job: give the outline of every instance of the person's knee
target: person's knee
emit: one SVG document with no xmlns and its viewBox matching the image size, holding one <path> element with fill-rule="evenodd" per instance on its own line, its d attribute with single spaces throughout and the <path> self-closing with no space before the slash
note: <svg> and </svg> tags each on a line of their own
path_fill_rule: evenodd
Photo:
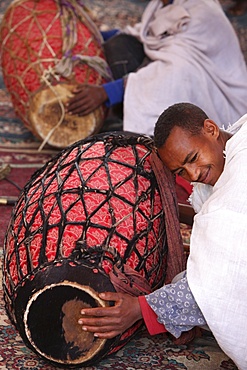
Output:
<svg viewBox="0 0 247 370">
<path fill-rule="evenodd" d="M 124 34 L 117 34 L 108 40 L 103 44 L 106 58 L 115 80 L 121 78 L 128 73 L 136 71 L 143 61 L 145 57 L 145 55 L 142 43 L 133 36 Z"/>
</svg>

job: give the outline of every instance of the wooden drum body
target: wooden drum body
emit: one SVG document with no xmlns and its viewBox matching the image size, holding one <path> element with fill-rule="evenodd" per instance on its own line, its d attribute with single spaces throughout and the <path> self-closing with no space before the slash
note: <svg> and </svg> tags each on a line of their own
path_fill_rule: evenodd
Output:
<svg viewBox="0 0 247 370">
<path fill-rule="evenodd" d="M 15 0 L 9 6 L 3 18 L 0 31 L 1 53 L 1 63 L 5 85 L 10 93 L 13 105 L 17 115 L 30 130 L 43 142 L 59 148 L 63 148 L 78 140 L 83 139 L 99 131 L 103 123 L 106 113 L 105 107 L 101 106 L 89 115 L 82 117 L 65 114 L 64 105 L 72 95 L 71 91 L 80 83 L 90 83 L 99 85 L 111 79 L 103 51 L 101 34 L 91 19 L 87 10 L 78 0 L 70 0 L 66 1 L 58 0 Z"/>
<path fill-rule="evenodd" d="M 124 345 L 138 329 L 142 322 L 138 322 L 120 336 L 110 340 L 95 338 L 92 333 L 83 332 L 78 322 L 82 308 L 107 305 L 97 296 L 100 291 L 122 291 L 136 296 L 148 293 L 162 286 L 166 277 L 167 261 L 167 236 L 160 194 L 150 161 L 152 149 L 152 140 L 144 136 L 131 136 L 126 133 L 112 133 L 107 135 L 97 135 L 76 143 L 64 150 L 40 170 L 35 173 L 24 189 L 15 207 L 5 240 L 4 274 L 3 278 L 4 294 L 7 311 L 26 344 L 39 355 L 55 364 L 88 366 L 100 360 L 109 353 L 116 351 Z"/>
</svg>

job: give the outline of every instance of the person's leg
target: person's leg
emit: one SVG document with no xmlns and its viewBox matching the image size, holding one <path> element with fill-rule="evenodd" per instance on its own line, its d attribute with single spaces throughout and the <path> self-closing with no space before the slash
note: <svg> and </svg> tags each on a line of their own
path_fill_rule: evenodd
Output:
<svg viewBox="0 0 247 370">
<path fill-rule="evenodd" d="M 123 34 L 119 34 L 114 36 L 105 42 L 103 46 L 104 46 L 105 55 L 109 66 L 112 72 L 114 79 L 118 79 L 133 71 L 137 70 L 143 62 L 145 55 L 142 43 L 140 42 L 134 37 L 130 35 Z"/>
</svg>

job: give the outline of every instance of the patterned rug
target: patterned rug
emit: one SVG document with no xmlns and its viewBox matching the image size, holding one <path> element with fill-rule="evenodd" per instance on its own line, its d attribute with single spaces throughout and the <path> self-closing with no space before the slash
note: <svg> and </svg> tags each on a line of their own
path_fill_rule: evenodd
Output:
<svg viewBox="0 0 247 370">
<path fill-rule="evenodd" d="M 193 341 L 190 345 L 176 346 L 164 335 L 159 335 L 151 337 L 143 327 L 140 333 L 120 350 L 115 354 L 108 357 L 95 366 L 81 368 L 89 370 L 106 370 L 110 369 L 119 370 L 130 370 L 139 369 L 151 370 L 155 369 L 160 370 L 166 369 L 175 370 L 225 370 L 237 370 L 235 366 L 219 348 L 211 335 L 205 332 L 203 336 Z M 51 370 L 60 369 L 60 367 L 54 367 L 38 357 L 25 346 L 21 338 L 9 321 L 4 309 L 2 298 L 0 298 L 0 369 L 17 370 Z M 0 291 L 0 297 L 2 297 L 2 291 Z"/>
<path fill-rule="evenodd" d="M 212 335 L 205 331 L 201 337 L 196 339 L 189 345 L 177 346 L 165 335 L 159 335 L 151 337 L 143 327 L 142 329 L 123 349 L 101 361 L 100 364 L 84 369 L 93 370 L 115 369 L 121 370 L 144 369 L 167 369 L 220 370 L 224 369 L 233 370 L 237 369 L 231 360 L 221 351 Z M 0 169 L 3 169 L 9 176 L 2 178 L 0 170 L 0 198 L 8 199 L 10 205 L 0 205 L 1 216 L 0 221 L 0 256 L 2 262 L 2 252 L 3 240 L 12 209 L 14 200 L 33 173 L 58 152 L 54 149 L 46 147 L 42 152 L 37 151 L 40 143 L 23 125 L 21 121 L 16 117 L 8 93 L 5 88 L 0 70 Z M 18 333 L 7 317 L 4 306 L 2 288 L 0 294 L 0 370 L 9 369 L 24 370 L 53 369 L 57 368 L 44 361 L 26 347 Z M 134 24 L 139 20 L 143 10 L 148 1 L 144 0 L 89 0 L 85 2 L 90 8 L 97 25 L 103 30 L 111 28 L 121 28 L 128 24 Z M 247 62 L 246 32 L 247 14 L 240 17 L 231 17 L 231 20 L 240 40 L 241 46 Z M 189 245 L 190 230 L 187 226 L 181 224 L 181 230 L 184 242 Z M 0 0 L 0 22 L 5 11 L 11 0 Z M 225 9 L 233 2 L 224 0 L 222 3 Z M 0 276 L 2 280 L 2 270 L 1 268 Z"/>
</svg>

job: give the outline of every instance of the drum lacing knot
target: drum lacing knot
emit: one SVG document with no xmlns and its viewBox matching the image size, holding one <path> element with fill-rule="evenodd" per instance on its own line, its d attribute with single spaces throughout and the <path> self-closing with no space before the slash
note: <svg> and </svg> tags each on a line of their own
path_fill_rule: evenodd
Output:
<svg viewBox="0 0 247 370">
<path fill-rule="evenodd" d="M 84 261 L 90 263 L 92 266 L 102 270 L 102 266 L 104 261 L 106 261 L 112 265 L 112 269 L 114 265 L 115 267 L 121 268 L 123 264 L 123 261 L 119 253 L 115 248 L 108 246 L 101 246 L 87 247 L 84 242 L 78 241 L 75 249 L 72 253 L 71 257 L 78 261 Z"/>
<path fill-rule="evenodd" d="M 46 69 L 44 71 L 40 79 L 42 81 L 40 82 L 45 82 L 46 84 L 50 86 L 50 85 L 54 79 L 59 82 L 60 80 L 60 76 L 50 64 L 49 67 Z"/>
</svg>

